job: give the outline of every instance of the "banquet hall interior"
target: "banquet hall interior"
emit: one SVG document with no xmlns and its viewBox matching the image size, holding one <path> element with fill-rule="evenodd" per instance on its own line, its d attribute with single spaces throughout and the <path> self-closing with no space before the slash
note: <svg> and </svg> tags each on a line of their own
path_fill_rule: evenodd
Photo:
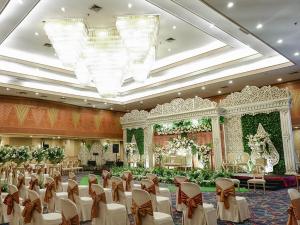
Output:
<svg viewBox="0 0 300 225">
<path fill-rule="evenodd" d="M 0 0 L 0 224 L 21 225 L 222 225 L 300 225 L 300 24 L 300 0 L 32 0 Z"/>
</svg>

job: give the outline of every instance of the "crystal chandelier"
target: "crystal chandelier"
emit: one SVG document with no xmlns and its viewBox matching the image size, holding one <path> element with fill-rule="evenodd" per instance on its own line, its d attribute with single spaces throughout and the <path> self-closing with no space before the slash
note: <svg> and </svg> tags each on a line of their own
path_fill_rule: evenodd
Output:
<svg viewBox="0 0 300 225">
<path fill-rule="evenodd" d="M 125 74 L 131 75 L 135 81 L 140 82 L 146 80 L 153 64 L 155 60 L 155 47 L 157 40 L 159 21 L 158 15 L 140 15 L 138 16 L 131 16 L 117 17 L 115 28 L 103 29 L 98 29 L 94 28 L 88 29 L 82 19 L 73 19 L 51 20 L 46 22 L 44 28 L 57 54 L 63 65 L 70 67 L 73 69 L 78 81 L 82 84 L 87 85 L 93 81 L 101 97 L 113 97 L 117 96 L 120 90 Z"/>
</svg>

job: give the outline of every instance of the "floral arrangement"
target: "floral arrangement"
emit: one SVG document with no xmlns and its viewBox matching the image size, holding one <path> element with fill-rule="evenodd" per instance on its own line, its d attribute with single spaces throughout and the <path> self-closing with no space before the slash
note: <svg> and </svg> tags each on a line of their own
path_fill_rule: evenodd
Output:
<svg viewBox="0 0 300 225">
<path fill-rule="evenodd" d="M 30 158 L 30 153 L 29 155 L 30 148 L 27 146 L 22 146 L 18 147 L 9 147 L 8 152 L 9 150 L 8 154 L 9 160 L 14 162 L 19 165 L 20 164 L 25 162 L 29 160 Z"/>
<path fill-rule="evenodd" d="M 260 154 L 262 154 L 266 152 L 269 153 L 269 149 L 270 135 L 266 132 L 262 133 L 258 133 L 254 135 L 251 135 L 253 134 L 247 136 L 248 141 L 248 145 L 251 149 L 252 150 L 258 150 Z"/>
<path fill-rule="evenodd" d="M 47 150 L 43 148 L 38 148 L 34 149 L 31 153 L 31 158 L 35 160 L 35 161 L 39 163 L 45 159 L 47 154 Z"/>
<path fill-rule="evenodd" d="M 163 157 L 163 156 L 168 155 L 169 152 L 167 148 L 163 146 L 159 145 L 155 145 L 154 149 L 153 150 L 154 155 L 155 159 L 156 162 L 160 165 L 161 165 Z"/>
<path fill-rule="evenodd" d="M 212 128 L 210 119 L 202 119 L 198 120 L 184 120 L 176 122 L 172 124 L 163 124 L 165 125 L 156 124 L 154 127 L 154 132 L 159 135 L 168 135 L 186 133 L 208 132 L 212 132 Z"/>
<path fill-rule="evenodd" d="M 9 151 L 9 147 L 7 146 L 1 146 L 0 149 L 0 162 L 4 164 L 5 162 L 9 161 L 9 153 L 8 155 Z"/>
<path fill-rule="evenodd" d="M 64 154 L 64 149 L 63 149 L 59 147 L 51 147 L 46 150 L 47 152 L 46 158 L 53 164 L 55 164 L 59 163 L 63 161 L 65 155 Z"/>
<path fill-rule="evenodd" d="M 210 155 L 212 150 L 211 144 L 203 144 L 198 146 L 198 150 L 200 163 L 202 163 L 204 168 L 205 167 L 208 166 L 209 160 Z"/>
<path fill-rule="evenodd" d="M 126 143 L 125 146 L 126 155 L 128 160 L 131 161 L 138 161 L 137 157 L 135 155 L 137 152 L 137 147 L 135 143 Z"/>
<path fill-rule="evenodd" d="M 197 148 L 197 144 L 191 139 L 188 138 L 184 136 L 179 135 L 179 136 L 170 140 L 167 148 L 168 148 L 169 153 L 175 155 L 185 155 L 189 152 L 191 152 L 193 154 Z"/>
<path fill-rule="evenodd" d="M 107 143 L 103 144 L 104 153 L 105 152 L 107 152 L 111 145 L 112 144 Z"/>
</svg>

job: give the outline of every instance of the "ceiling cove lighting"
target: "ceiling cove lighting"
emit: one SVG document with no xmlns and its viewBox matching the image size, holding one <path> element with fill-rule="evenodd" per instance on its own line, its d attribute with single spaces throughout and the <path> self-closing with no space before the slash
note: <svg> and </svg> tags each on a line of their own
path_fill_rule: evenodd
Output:
<svg viewBox="0 0 300 225">
<path fill-rule="evenodd" d="M 124 75 L 128 74 L 133 77 L 135 81 L 142 82 L 146 80 L 153 64 L 155 62 L 156 48 L 159 24 L 159 15 L 133 15 L 127 16 L 117 17 L 116 23 L 116 27 L 104 29 L 95 29 L 91 28 L 87 29 L 83 19 L 72 19 L 52 20 L 46 21 L 44 29 L 56 52 L 58 57 L 65 67 L 69 67 L 73 69 L 79 82 L 84 85 L 88 85 L 93 81 L 101 97 L 116 97 L 119 93 L 123 81 Z"/>
</svg>

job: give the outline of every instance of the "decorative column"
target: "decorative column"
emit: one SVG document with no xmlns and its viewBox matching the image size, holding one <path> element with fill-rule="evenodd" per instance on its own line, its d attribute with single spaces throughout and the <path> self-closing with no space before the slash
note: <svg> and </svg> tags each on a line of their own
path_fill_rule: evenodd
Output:
<svg viewBox="0 0 300 225">
<path fill-rule="evenodd" d="M 125 128 L 121 129 L 123 130 L 123 139 L 124 153 L 124 166 L 127 166 L 128 165 L 128 161 L 126 151 L 127 136 L 127 129 Z"/>
<path fill-rule="evenodd" d="M 220 125 L 219 120 L 219 116 L 216 116 L 212 117 L 212 127 L 213 141 L 213 145 L 215 161 L 215 170 L 221 170 L 222 166 L 222 151 L 221 138 Z"/>
<path fill-rule="evenodd" d="M 153 141 L 153 127 L 150 123 L 150 125 L 147 125 L 144 129 L 144 145 L 145 163 L 145 167 L 148 168 L 152 168 L 154 167 L 153 156 L 153 151 L 152 147 Z"/>
<path fill-rule="evenodd" d="M 297 158 L 296 153 L 294 148 L 294 144 L 292 126 L 290 111 L 290 109 L 285 109 L 280 111 L 280 118 L 281 124 L 282 138 L 284 154 L 285 164 L 286 170 L 286 174 L 295 174 L 296 172 L 296 166 Z"/>
</svg>

